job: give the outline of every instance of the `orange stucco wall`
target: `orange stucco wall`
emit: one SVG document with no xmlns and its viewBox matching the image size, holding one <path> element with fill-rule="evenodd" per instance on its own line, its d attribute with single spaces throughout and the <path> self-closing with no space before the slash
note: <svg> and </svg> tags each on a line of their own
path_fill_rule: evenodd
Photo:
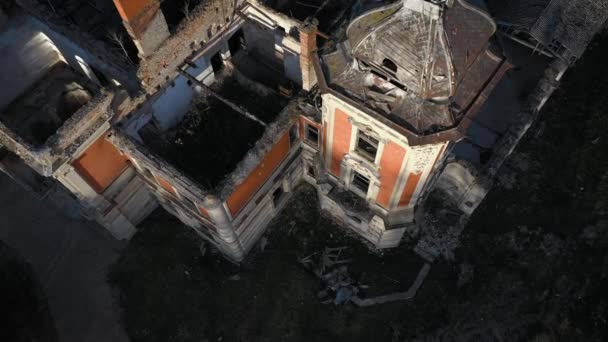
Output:
<svg viewBox="0 0 608 342">
<path fill-rule="evenodd" d="M 391 141 L 387 144 L 384 147 L 383 153 L 380 162 L 380 189 L 377 198 L 377 203 L 378 203 L 385 208 L 389 209 L 390 199 L 395 187 L 406 152 L 406 149 Z"/>
<path fill-rule="evenodd" d="M 164 189 L 170 193 L 175 196 L 177 196 L 177 193 L 173 186 L 166 180 L 163 178 L 159 176 L 155 176 L 156 179 L 163 189 Z"/>
<path fill-rule="evenodd" d="M 239 212 L 259 189 L 267 180 L 287 156 L 290 149 L 289 138 L 289 134 L 287 131 L 265 156 L 260 163 L 243 182 L 239 185 L 228 199 L 227 204 L 231 214 L 235 217 Z"/>
<path fill-rule="evenodd" d="M 91 145 L 72 165 L 75 169 L 97 193 L 102 193 L 129 165 L 128 159 L 117 150 L 104 136 Z"/>
<path fill-rule="evenodd" d="M 399 204 L 400 207 L 407 206 L 409 205 L 415 192 L 419 182 L 422 176 L 422 173 L 413 174 L 412 172 L 408 178 L 400 199 Z"/>
<path fill-rule="evenodd" d="M 349 116 L 338 108 L 335 113 L 335 115 L 332 152 L 332 159 L 330 169 L 332 174 L 338 177 L 340 176 L 341 168 L 341 163 L 345 155 L 349 153 L 352 130 L 352 125 L 349 121 Z"/>
<path fill-rule="evenodd" d="M 308 120 L 302 116 L 300 116 L 299 128 L 299 132 L 300 138 L 301 139 L 303 140 L 305 137 L 305 132 L 304 127 L 305 129 L 305 123 L 309 122 L 309 120 Z"/>
</svg>

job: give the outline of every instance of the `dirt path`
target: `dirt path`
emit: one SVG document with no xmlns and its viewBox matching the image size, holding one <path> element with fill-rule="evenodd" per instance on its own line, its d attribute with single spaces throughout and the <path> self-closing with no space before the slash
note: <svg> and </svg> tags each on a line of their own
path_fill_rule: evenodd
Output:
<svg viewBox="0 0 608 342">
<path fill-rule="evenodd" d="M 70 342 L 118 342 L 129 341 L 120 323 L 119 308 L 106 281 L 107 266 L 115 261 L 124 245 L 108 235 L 98 226 L 76 219 L 67 217 L 54 204 L 65 205 L 56 199 L 40 201 L 14 183 L 5 175 L 0 173 L 0 215 L 2 219 L 0 226 L 0 240 L 18 251 L 31 264 L 47 295 L 50 308 L 61 341 Z"/>
</svg>

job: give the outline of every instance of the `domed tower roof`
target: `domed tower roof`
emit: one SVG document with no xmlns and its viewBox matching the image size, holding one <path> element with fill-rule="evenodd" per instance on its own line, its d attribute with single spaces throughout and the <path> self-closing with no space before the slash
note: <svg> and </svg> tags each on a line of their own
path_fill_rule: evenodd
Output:
<svg viewBox="0 0 608 342">
<path fill-rule="evenodd" d="M 407 127 L 417 134 L 426 134 L 453 127 L 458 123 L 460 113 L 479 92 L 502 58 L 488 53 L 489 42 L 496 29 L 495 23 L 487 13 L 463 0 L 400 0 L 371 10 L 353 19 L 347 29 L 347 55 L 351 60 L 351 71 L 347 67 L 339 77 L 331 67 L 326 67 L 336 82 L 343 80 L 355 85 L 354 75 L 368 70 L 373 76 L 364 76 L 361 82 L 370 88 L 365 90 L 363 96 L 366 103 Z M 335 62 L 335 54 L 325 59 Z M 390 83 L 383 85 L 378 76 Z M 381 93 L 380 98 L 374 94 L 376 90 Z M 394 102 L 389 97 L 390 93 L 395 96 Z"/>
</svg>

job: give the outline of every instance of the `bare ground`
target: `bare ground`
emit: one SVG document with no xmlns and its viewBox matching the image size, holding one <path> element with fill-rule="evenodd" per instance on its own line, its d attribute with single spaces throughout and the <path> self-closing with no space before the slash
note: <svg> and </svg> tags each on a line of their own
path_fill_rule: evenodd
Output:
<svg viewBox="0 0 608 342">
<path fill-rule="evenodd" d="M 8 342 L 27 342 L 31 341 L 50 342 L 58 341 L 55 326 L 48 307 L 48 302 L 40 284 L 31 267 L 17 252 L 0 241 L 0 301 L 2 308 L 0 331 L 0 340 Z"/>
</svg>

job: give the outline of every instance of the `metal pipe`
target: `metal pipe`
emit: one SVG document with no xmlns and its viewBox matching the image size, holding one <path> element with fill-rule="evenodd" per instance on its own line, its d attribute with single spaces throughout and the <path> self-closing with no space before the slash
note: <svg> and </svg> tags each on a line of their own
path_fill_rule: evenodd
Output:
<svg viewBox="0 0 608 342">
<path fill-rule="evenodd" d="M 251 120 L 256 122 L 264 127 L 268 126 L 267 124 L 243 108 L 233 103 L 229 100 L 222 96 L 205 84 L 186 72 L 184 69 L 178 68 L 179 72 L 191 81 L 204 89 L 210 93 L 214 97 L 222 102 L 234 110 Z"/>
</svg>

